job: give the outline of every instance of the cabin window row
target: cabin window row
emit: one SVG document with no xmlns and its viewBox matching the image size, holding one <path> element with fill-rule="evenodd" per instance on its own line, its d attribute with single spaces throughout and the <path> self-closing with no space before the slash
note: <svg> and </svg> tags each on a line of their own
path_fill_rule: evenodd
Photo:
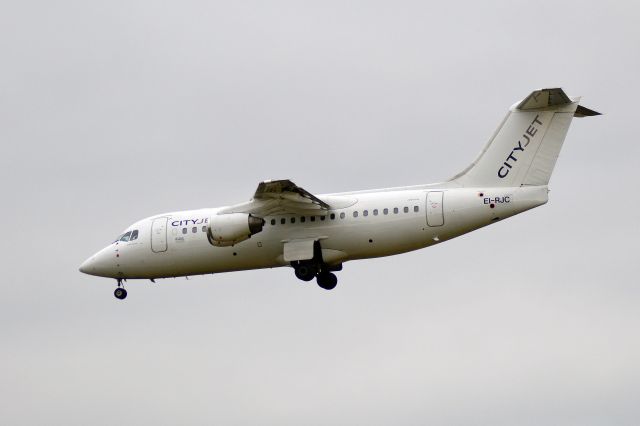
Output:
<svg viewBox="0 0 640 426">
<path fill-rule="evenodd" d="M 198 232 L 199 228 L 195 226 L 190 230 L 194 233 L 194 234 Z M 186 235 L 188 233 L 188 229 L 189 228 L 185 227 L 183 228 L 182 229 L 182 233 Z M 207 231 L 207 227 L 206 226 L 202 226 L 201 228 L 201 232 L 203 232 L 203 233 Z"/>
<path fill-rule="evenodd" d="M 327 216 L 317 216 L 318 220 L 325 221 L 327 217 L 331 220 L 335 220 L 338 216 L 341 220 L 346 218 L 346 213 L 342 212 L 338 215 L 335 213 L 331 213 Z M 374 216 L 378 216 L 381 212 L 377 209 L 370 210 L 366 209 L 362 211 L 362 216 L 367 217 L 371 214 Z M 387 215 L 391 213 L 395 214 L 399 214 L 400 210 L 397 206 L 391 210 L 387 208 L 382 209 L 382 214 Z M 293 217 L 289 217 L 289 222 L 294 224 L 298 219 L 300 223 L 304 223 L 308 220 L 306 216 L 300 216 L 299 218 Z M 281 225 L 287 224 L 287 218 L 282 217 L 279 221 Z M 356 210 L 352 212 L 353 217 L 355 218 L 359 217 L 360 212 Z M 275 218 L 271 218 L 270 222 L 272 226 L 277 224 L 278 220 Z M 406 205 L 402 210 L 405 213 L 410 213 L 410 208 Z M 316 216 L 309 216 L 308 219 L 311 223 L 316 221 Z M 415 205 L 413 208 L 413 212 L 420 212 L 419 206 Z"/>
</svg>

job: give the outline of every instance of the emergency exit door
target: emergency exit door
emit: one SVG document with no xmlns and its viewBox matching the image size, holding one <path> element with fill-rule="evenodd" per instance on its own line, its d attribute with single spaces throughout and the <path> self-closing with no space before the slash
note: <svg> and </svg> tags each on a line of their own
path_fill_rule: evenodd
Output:
<svg viewBox="0 0 640 426">
<path fill-rule="evenodd" d="M 432 191 L 427 194 L 426 206 L 427 224 L 432 227 L 442 226 L 444 224 L 443 201 L 443 191 Z"/>
<path fill-rule="evenodd" d="M 167 251 L 167 224 L 168 220 L 167 216 L 162 218 L 158 218 L 153 220 L 151 230 L 151 247 L 152 251 L 156 253 L 163 252 Z"/>
</svg>

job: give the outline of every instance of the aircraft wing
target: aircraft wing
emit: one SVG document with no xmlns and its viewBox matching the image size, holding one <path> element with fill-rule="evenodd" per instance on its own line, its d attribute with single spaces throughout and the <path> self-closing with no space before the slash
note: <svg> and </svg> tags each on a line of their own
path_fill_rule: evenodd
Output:
<svg viewBox="0 0 640 426">
<path fill-rule="evenodd" d="M 329 204 L 310 193 L 289 180 L 268 180 L 259 183 L 252 199 L 248 202 L 224 208 L 217 214 L 238 213 L 247 213 L 262 217 L 266 216 L 282 214 L 319 215 L 326 215 L 330 208 Z"/>
</svg>

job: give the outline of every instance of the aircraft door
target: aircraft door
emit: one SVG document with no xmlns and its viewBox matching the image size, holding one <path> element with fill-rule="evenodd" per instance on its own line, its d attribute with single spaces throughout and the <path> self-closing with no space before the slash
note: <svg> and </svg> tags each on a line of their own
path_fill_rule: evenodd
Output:
<svg viewBox="0 0 640 426">
<path fill-rule="evenodd" d="M 443 191 L 433 191 L 427 193 L 426 208 L 427 224 L 432 227 L 442 226 L 444 224 L 443 203 Z"/>
<path fill-rule="evenodd" d="M 153 220 L 151 230 L 151 250 L 156 253 L 163 252 L 167 251 L 168 248 L 167 243 L 167 224 L 168 220 L 167 216 L 162 218 L 157 218 Z"/>
</svg>

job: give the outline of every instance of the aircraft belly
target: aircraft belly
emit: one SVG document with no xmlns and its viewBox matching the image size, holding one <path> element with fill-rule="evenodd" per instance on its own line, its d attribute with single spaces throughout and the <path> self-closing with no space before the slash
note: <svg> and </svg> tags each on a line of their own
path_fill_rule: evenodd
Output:
<svg viewBox="0 0 640 426">
<path fill-rule="evenodd" d="M 406 252 L 424 247 L 429 244 L 426 236 L 424 219 L 421 215 L 409 220 L 402 218 L 396 220 L 372 221 L 354 224 L 350 226 L 342 226 L 333 232 L 327 232 L 328 236 L 327 240 L 323 242 L 323 247 L 340 250 L 346 253 L 348 260 L 386 256 Z"/>
<path fill-rule="evenodd" d="M 204 274 L 273 267 L 279 266 L 275 260 L 282 250 L 282 243 L 275 244 L 259 240 L 254 237 L 232 246 L 226 247 L 214 247 L 207 243 L 185 249 L 176 258 L 171 273 L 178 275 Z"/>
</svg>

